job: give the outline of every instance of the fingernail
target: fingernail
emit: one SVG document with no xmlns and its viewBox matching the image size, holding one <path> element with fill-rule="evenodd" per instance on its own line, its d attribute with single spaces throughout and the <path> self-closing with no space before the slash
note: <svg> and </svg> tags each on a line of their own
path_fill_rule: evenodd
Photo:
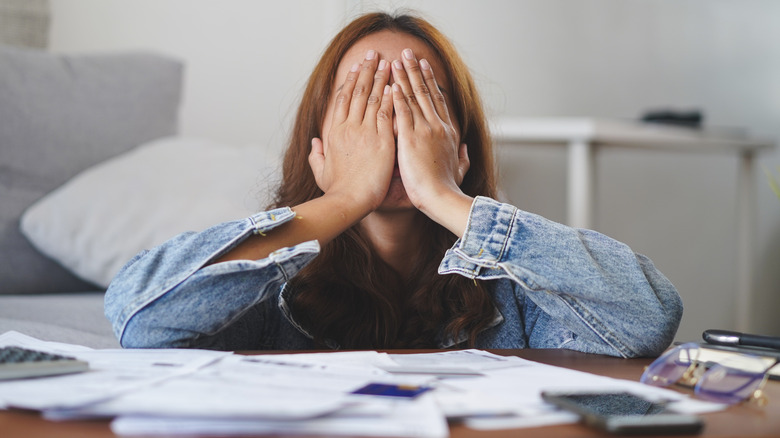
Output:
<svg viewBox="0 0 780 438">
<path fill-rule="evenodd" d="M 421 61 L 420 59 L 420 67 L 425 70 L 429 70 L 430 69 L 430 65 L 426 59 L 422 59 Z"/>
<path fill-rule="evenodd" d="M 392 86 L 393 91 L 398 92 L 402 91 L 401 90 L 400 86 L 396 83 L 395 82 Z"/>
<path fill-rule="evenodd" d="M 385 69 L 387 64 L 387 61 L 383 59 L 379 62 L 378 66 L 378 70 L 381 71 Z"/>
<path fill-rule="evenodd" d="M 407 48 L 403 50 L 403 56 L 408 60 L 412 60 L 413 58 L 413 54 L 412 50 Z"/>
<path fill-rule="evenodd" d="M 383 92 L 384 92 L 384 95 L 389 95 L 391 90 L 391 86 L 389 85 L 385 85 Z"/>
<path fill-rule="evenodd" d="M 401 62 L 398 60 L 394 60 L 393 63 L 393 67 L 398 70 L 403 70 L 403 66 Z"/>
<path fill-rule="evenodd" d="M 354 63 L 350 70 L 351 72 L 355 72 L 359 70 L 360 66 L 360 64 L 358 63 Z"/>
<path fill-rule="evenodd" d="M 374 59 L 375 55 L 375 51 L 373 50 L 369 50 L 366 55 L 366 60 L 370 60 Z"/>
</svg>

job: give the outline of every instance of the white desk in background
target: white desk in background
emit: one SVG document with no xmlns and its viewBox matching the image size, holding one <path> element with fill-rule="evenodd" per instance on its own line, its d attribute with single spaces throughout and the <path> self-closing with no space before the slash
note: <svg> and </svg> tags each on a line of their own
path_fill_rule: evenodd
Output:
<svg viewBox="0 0 780 438">
<path fill-rule="evenodd" d="M 592 228 L 596 146 L 606 145 L 617 147 L 655 149 L 663 151 L 683 151 L 712 154 L 734 153 L 739 157 L 738 190 L 738 293 L 735 299 L 735 325 L 737 330 L 749 331 L 748 323 L 752 304 L 754 250 L 753 245 L 756 207 L 755 194 L 755 170 L 754 157 L 761 150 L 774 148 L 775 142 L 764 139 L 754 139 L 738 133 L 718 132 L 615 119 L 579 118 L 520 118 L 499 118 L 492 123 L 493 139 L 499 144 L 514 145 L 558 144 L 568 147 L 567 196 L 567 221 L 570 226 L 581 228 Z"/>
</svg>

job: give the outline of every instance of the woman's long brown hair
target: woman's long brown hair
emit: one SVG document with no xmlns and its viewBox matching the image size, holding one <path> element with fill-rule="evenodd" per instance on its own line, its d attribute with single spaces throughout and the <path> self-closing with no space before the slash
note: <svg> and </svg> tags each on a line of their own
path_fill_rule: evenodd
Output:
<svg viewBox="0 0 780 438">
<path fill-rule="evenodd" d="M 404 279 L 378 257 L 367 238 L 361 235 L 358 227 L 353 227 L 323 247 L 319 256 L 289 282 L 293 292 L 289 303 L 297 321 L 312 335 L 318 344 L 357 349 L 396 348 L 432 348 L 449 339 L 459 339 L 466 334 L 468 345 L 474 345 L 478 333 L 488 326 L 495 316 L 492 298 L 484 284 L 458 275 L 438 275 L 437 268 L 446 250 L 454 244 L 456 237 L 435 222 L 426 220 L 428 242 L 419 242 L 420 254 L 416 269 L 408 279 Z M 383 13 L 372 13 L 361 16 L 349 24 L 331 41 L 309 79 L 298 110 L 283 164 L 283 176 L 274 201 L 275 206 L 294 206 L 324 195 L 316 183 L 307 159 L 312 138 L 319 137 L 337 68 L 343 56 L 353 44 L 367 35 L 385 30 L 409 34 L 422 40 L 438 54 L 452 84 L 452 105 L 461 130 L 461 142 L 467 143 L 470 167 L 461 185 L 467 195 L 496 197 L 496 181 L 491 140 L 481 101 L 470 72 L 448 39 L 425 20 L 409 15 L 391 15 Z"/>
</svg>

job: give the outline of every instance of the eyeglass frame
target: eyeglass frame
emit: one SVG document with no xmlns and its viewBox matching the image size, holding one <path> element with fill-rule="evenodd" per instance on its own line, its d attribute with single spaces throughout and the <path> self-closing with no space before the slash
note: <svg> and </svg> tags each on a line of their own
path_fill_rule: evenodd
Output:
<svg viewBox="0 0 780 438">
<path fill-rule="evenodd" d="M 763 357 L 742 352 L 738 353 L 740 357 L 751 358 L 761 361 L 768 359 L 774 362 L 764 368 L 762 372 L 753 372 L 713 362 L 703 362 L 698 360 L 698 354 L 702 348 L 698 343 L 691 342 L 679 345 L 665 352 L 651 363 L 645 370 L 640 378 L 640 382 L 659 387 L 668 387 L 676 384 L 686 386 L 693 387 L 695 395 L 701 398 L 719 403 L 734 404 L 747 400 L 755 401 L 760 406 L 764 406 L 768 401 L 763 389 L 768 379 L 769 371 L 780 362 L 780 358 L 772 357 Z M 726 392 L 703 388 L 702 383 L 707 381 L 707 377 L 722 372 L 734 376 L 734 371 L 753 377 L 748 382 L 736 389 Z M 688 363 L 685 370 L 673 381 L 666 380 L 660 384 L 655 383 L 661 378 L 660 373 L 649 374 L 665 365 L 669 365 L 671 361 L 675 361 L 674 365 L 680 368 L 686 364 L 677 364 L 675 358 L 679 357 L 682 351 L 687 351 Z M 750 389 L 750 395 L 737 395 L 760 378 L 759 382 L 754 388 Z M 696 358 L 692 356 L 691 351 L 696 351 Z"/>
</svg>

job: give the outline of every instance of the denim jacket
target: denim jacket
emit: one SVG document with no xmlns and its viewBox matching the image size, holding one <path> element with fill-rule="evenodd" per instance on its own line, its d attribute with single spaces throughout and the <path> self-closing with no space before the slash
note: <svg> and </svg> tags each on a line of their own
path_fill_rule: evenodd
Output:
<svg viewBox="0 0 780 438">
<path fill-rule="evenodd" d="M 489 283 L 497 310 L 493 324 L 478 335 L 476 348 L 560 348 L 625 357 L 658 355 L 673 341 L 682 313 L 682 302 L 674 286 L 654 266 L 648 258 L 635 253 L 625 245 L 594 231 L 571 228 L 488 198 L 478 197 L 473 203 L 465 233 L 445 255 L 438 270 L 441 275 L 460 275 Z M 290 208 L 282 208 L 253 215 L 245 219 L 220 224 L 201 232 L 182 233 L 156 248 L 141 252 L 125 265 L 112 282 L 106 294 L 105 311 L 123 347 L 192 347 L 230 350 L 289 349 L 312 349 L 315 345 L 287 306 L 292 289 L 286 283 L 320 252 L 317 240 L 275 251 L 264 259 L 210 263 L 253 234 L 266 233 L 296 216 Z M 440 347 L 453 346 L 463 339 L 442 339 Z"/>
</svg>

